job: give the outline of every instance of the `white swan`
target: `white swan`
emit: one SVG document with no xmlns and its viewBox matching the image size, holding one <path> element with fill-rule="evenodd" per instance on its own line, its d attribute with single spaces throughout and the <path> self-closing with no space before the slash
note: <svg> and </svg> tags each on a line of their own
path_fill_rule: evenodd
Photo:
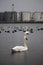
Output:
<svg viewBox="0 0 43 65">
<path fill-rule="evenodd" d="M 16 46 L 11 49 L 11 50 L 15 52 L 19 52 L 28 50 L 27 43 L 26 45 L 27 41 L 27 34 L 30 33 L 26 31 L 24 34 L 24 46 Z"/>
</svg>

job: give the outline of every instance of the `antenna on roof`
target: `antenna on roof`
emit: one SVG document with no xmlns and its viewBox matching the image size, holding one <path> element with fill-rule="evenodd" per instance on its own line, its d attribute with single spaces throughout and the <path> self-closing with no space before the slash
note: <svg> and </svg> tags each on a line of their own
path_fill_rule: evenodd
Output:
<svg viewBox="0 0 43 65">
<path fill-rule="evenodd" d="M 14 4 L 12 4 L 12 12 L 14 12 Z"/>
</svg>

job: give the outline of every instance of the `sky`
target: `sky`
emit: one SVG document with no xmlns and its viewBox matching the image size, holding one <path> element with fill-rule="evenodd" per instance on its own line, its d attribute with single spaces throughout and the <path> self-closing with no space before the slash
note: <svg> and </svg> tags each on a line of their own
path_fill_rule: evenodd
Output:
<svg viewBox="0 0 43 65">
<path fill-rule="evenodd" d="M 29 11 L 33 12 L 36 11 L 41 12 L 39 11 L 43 12 L 43 0 L 0 0 L 0 12 L 8 11 L 12 11 L 12 4 L 14 4 L 14 11 L 20 12 L 21 11 Z"/>
</svg>

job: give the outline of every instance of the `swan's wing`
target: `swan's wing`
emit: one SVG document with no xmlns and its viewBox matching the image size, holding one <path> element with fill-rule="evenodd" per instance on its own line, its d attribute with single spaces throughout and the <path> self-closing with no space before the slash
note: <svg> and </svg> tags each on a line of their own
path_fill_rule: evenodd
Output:
<svg viewBox="0 0 43 65">
<path fill-rule="evenodd" d="M 17 47 L 13 47 L 12 50 L 15 51 L 26 51 L 27 49 L 27 47 L 21 46 L 15 46 Z"/>
</svg>

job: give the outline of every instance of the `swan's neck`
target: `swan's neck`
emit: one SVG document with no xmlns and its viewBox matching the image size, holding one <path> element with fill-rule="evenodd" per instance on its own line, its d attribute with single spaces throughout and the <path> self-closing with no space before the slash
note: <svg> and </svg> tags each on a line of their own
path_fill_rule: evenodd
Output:
<svg viewBox="0 0 43 65">
<path fill-rule="evenodd" d="M 24 38 L 24 46 L 27 47 L 27 39 L 26 41 L 27 35 L 25 33 Z"/>
</svg>

